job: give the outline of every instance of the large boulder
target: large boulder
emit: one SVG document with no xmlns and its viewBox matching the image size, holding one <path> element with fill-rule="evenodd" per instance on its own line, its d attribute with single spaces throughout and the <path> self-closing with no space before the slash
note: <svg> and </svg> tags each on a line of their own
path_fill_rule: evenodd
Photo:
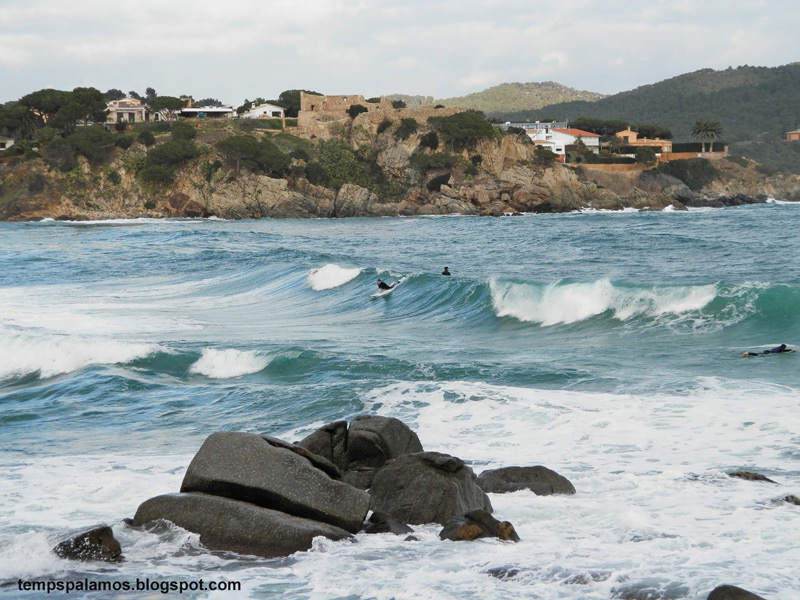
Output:
<svg viewBox="0 0 800 600">
<path fill-rule="evenodd" d="M 480 538 L 492 537 L 516 542 L 521 541 L 511 522 L 506 521 L 502 522 L 494 518 L 491 514 L 484 510 L 474 510 L 459 518 L 452 519 L 446 523 L 439 535 L 441 540 L 462 541 L 469 541 Z"/>
<path fill-rule="evenodd" d="M 707 600 L 765 600 L 764 598 L 741 588 L 730 585 L 721 585 L 716 588 L 708 595 Z"/>
<path fill-rule="evenodd" d="M 408 426 L 396 418 L 369 415 L 355 417 L 348 428 L 345 421 L 337 421 L 324 426 L 297 443 L 296 445 L 328 460 L 342 471 L 343 480 L 361 489 L 368 489 L 371 484 L 374 473 L 388 460 L 410 453 L 421 452 L 423 449 L 418 437 Z"/>
<path fill-rule="evenodd" d="M 181 487 L 181 492 L 199 492 L 239 500 L 299 517 L 330 524 L 354 533 L 360 529 L 369 508 L 369 496 L 364 492 L 331 477 L 307 458 L 288 448 L 272 444 L 262 436 L 244 433 L 221 432 L 213 434 L 206 439 L 189 466 Z"/>
<path fill-rule="evenodd" d="M 120 543 L 116 540 L 110 527 L 103 525 L 75 535 L 59 543 L 53 548 L 53 552 L 62 558 L 73 560 L 96 560 L 110 562 L 118 562 L 123 560 Z"/>
<path fill-rule="evenodd" d="M 525 467 L 514 466 L 484 471 L 477 477 L 477 484 L 487 493 L 506 493 L 526 489 L 533 491 L 537 495 L 568 494 L 575 494 L 576 490 L 571 482 L 557 473 L 543 466 L 535 466 Z"/>
<path fill-rule="evenodd" d="M 332 463 L 341 471 L 346 470 L 347 434 L 347 422 L 342 420 L 325 425 L 294 445 L 304 448 L 317 455 L 323 457 Z"/>
<path fill-rule="evenodd" d="M 493 511 L 488 496 L 477 486 L 475 474 L 461 459 L 445 454 L 433 452 L 421 452 L 401 456 L 388 462 L 375 474 L 370 491 L 372 510 L 383 512 L 407 524 L 439 523 L 444 524 L 451 519 L 477 509 Z"/>
<path fill-rule="evenodd" d="M 406 454 L 422 452 L 423 449 L 418 437 L 409 427 L 396 418 L 377 416 L 358 416 L 350 424 L 347 439 L 347 464 L 344 480 L 362 489 L 369 488 L 376 471 L 382 467 L 387 461 Z"/>
<path fill-rule="evenodd" d="M 308 550 L 317 536 L 338 540 L 350 537 L 349 531 L 317 521 L 298 517 L 237 500 L 197 493 L 181 493 L 158 496 L 146 501 L 139 506 L 131 524 L 138 527 L 160 520 L 165 520 L 199 535 L 201 543 L 209 549 L 230 551 L 270 558 L 287 556 L 295 552 Z"/>
</svg>

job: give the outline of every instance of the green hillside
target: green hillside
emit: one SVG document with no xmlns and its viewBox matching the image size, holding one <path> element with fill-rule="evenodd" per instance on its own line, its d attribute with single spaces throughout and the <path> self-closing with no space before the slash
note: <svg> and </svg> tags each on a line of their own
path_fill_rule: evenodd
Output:
<svg viewBox="0 0 800 600">
<path fill-rule="evenodd" d="M 595 102 L 576 101 L 555 104 L 536 110 L 521 110 L 512 109 L 486 112 L 488 116 L 511 121 L 520 121 L 586 117 L 623 120 L 631 124 L 644 123 L 658 124 L 671 130 L 676 141 L 688 141 L 690 128 L 699 118 L 721 122 L 732 152 L 791 172 L 800 173 L 800 142 L 783 142 L 784 132 L 800 128 L 800 62 L 774 68 L 745 66 L 718 71 L 705 69 L 604 98 Z"/>
<path fill-rule="evenodd" d="M 531 82 L 527 83 L 505 83 L 466 96 L 435 100 L 429 96 L 410 96 L 395 94 L 386 97 L 393 100 L 403 100 L 409 107 L 416 106 L 441 104 L 447 107 L 460 107 L 476 109 L 488 114 L 500 112 L 534 110 L 552 104 L 579 100 L 592 102 L 604 98 L 602 94 L 578 90 L 553 82 Z"/>
</svg>

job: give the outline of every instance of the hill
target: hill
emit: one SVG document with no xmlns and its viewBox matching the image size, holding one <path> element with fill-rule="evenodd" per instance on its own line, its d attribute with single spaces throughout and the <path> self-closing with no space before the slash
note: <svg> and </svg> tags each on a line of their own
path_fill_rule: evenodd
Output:
<svg viewBox="0 0 800 600">
<path fill-rule="evenodd" d="M 605 97 L 601 94 L 588 91 L 576 90 L 555 82 L 530 82 L 526 83 L 508 83 L 497 85 L 482 91 L 463 96 L 436 100 L 429 96 L 409 96 L 394 94 L 385 97 L 394 100 L 403 100 L 409 107 L 440 104 L 446 107 L 460 107 L 480 110 L 487 114 L 508 111 L 521 111 L 534 110 L 552 104 L 574 101 L 585 101 L 592 102 Z"/>
<path fill-rule="evenodd" d="M 800 173 L 800 143 L 787 143 L 783 141 L 784 132 L 800 128 L 800 62 L 773 68 L 745 66 L 723 70 L 704 69 L 603 98 L 594 102 L 574 101 L 553 104 L 537 110 L 516 110 L 488 111 L 487 116 L 510 121 L 542 120 L 566 115 L 573 120 L 580 117 L 600 118 L 605 120 L 620 119 L 632 124 L 641 123 L 657 124 L 672 130 L 676 140 L 689 141 L 689 130 L 697 119 L 719 120 L 723 127 L 732 152 L 784 170 Z"/>
</svg>

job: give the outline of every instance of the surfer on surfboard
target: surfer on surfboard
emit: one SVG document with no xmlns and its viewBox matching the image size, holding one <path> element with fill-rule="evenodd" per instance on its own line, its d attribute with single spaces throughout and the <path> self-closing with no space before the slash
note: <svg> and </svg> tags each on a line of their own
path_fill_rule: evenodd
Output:
<svg viewBox="0 0 800 600">
<path fill-rule="evenodd" d="M 791 349 L 787 348 L 786 344 L 781 344 L 780 346 L 766 350 L 760 353 L 756 352 L 744 352 L 741 356 L 755 356 L 762 355 L 775 354 L 795 352 L 795 349 Z"/>
<path fill-rule="evenodd" d="M 377 285 L 380 290 L 387 290 L 391 289 L 396 286 L 399 282 L 400 281 L 397 281 L 390 285 L 386 283 L 379 279 L 377 281 Z"/>
</svg>

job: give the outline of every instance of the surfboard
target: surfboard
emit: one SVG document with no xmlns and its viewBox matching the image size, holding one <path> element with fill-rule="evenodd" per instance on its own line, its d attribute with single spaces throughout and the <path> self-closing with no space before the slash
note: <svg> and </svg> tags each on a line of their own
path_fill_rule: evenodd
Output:
<svg viewBox="0 0 800 600">
<path fill-rule="evenodd" d="M 395 289 L 404 281 L 405 281 L 406 277 L 405 276 L 396 281 L 394 286 L 389 289 L 385 290 L 381 290 L 371 295 L 371 298 L 374 299 L 382 297 L 388 297 L 391 293 Z"/>
</svg>

